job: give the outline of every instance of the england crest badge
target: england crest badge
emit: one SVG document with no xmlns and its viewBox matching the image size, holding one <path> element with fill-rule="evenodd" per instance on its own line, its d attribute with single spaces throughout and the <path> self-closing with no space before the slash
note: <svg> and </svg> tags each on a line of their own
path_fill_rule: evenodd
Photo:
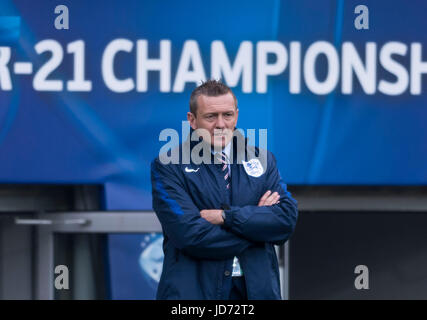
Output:
<svg viewBox="0 0 427 320">
<path fill-rule="evenodd" d="M 244 168 L 247 174 L 254 177 L 258 177 L 262 175 L 264 173 L 264 169 L 261 163 L 258 159 L 252 159 L 248 161 L 242 161 Z"/>
</svg>

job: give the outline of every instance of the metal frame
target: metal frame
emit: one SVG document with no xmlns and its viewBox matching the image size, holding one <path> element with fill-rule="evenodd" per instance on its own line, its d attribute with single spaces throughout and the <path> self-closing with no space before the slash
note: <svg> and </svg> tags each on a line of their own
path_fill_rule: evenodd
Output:
<svg viewBox="0 0 427 320">
<path fill-rule="evenodd" d="M 21 188 L 13 186 L 6 188 L 0 188 L 0 195 L 3 200 L 0 209 L 9 213 L 14 212 L 13 217 L 22 216 L 24 211 L 33 212 L 28 219 L 15 218 L 15 223 L 19 225 L 35 226 L 35 270 L 33 275 L 35 279 L 34 297 L 38 299 L 52 299 L 54 290 L 53 283 L 54 278 L 53 243 L 55 233 L 120 233 L 161 232 L 161 226 L 153 211 L 98 211 L 70 212 L 66 210 L 98 210 L 97 206 L 95 189 L 88 190 L 93 194 L 92 201 L 83 198 L 88 192 L 77 192 L 74 206 L 68 203 L 65 193 L 74 188 L 55 191 L 57 187 L 46 190 L 37 186 Z M 383 212 L 425 212 L 427 208 L 426 186 L 414 187 L 376 187 L 362 186 L 358 187 L 340 186 L 331 187 L 321 186 L 291 186 L 292 192 L 299 204 L 299 211 L 357 211 L 361 213 L 370 211 Z M 284 299 L 289 299 L 289 240 L 285 245 L 277 248 L 280 261 L 281 292 Z M 56 210 L 56 213 L 33 213 L 38 210 Z M 8 240 L 4 239 L 4 246 Z M 13 241 L 11 245 L 17 244 Z M 19 198 L 16 193 L 20 194 Z"/>
<path fill-rule="evenodd" d="M 38 300 L 54 300 L 54 233 L 129 233 L 162 232 L 161 225 L 154 212 L 149 211 L 147 212 L 140 211 L 136 212 L 122 211 L 109 211 L 107 212 L 82 212 L 40 213 L 31 219 L 15 219 L 15 223 L 22 225 L 36 225 L 36 237 L 37 241 L 36 246 L 36 279 L 35 298 Z M 278 247 L 278 250 L 283 250 L 283 265 L 280 266 L 280 275 L 282 286 L 282 296 L 284 300 L 289 300 L 289 267 L 288 263 L 289 251 L 288 242 L 284 246 Z"/>
<path fill-rule="evenodd" d="M 86 212 L 70 212 L 40 213 L 35 215 L 34 219 L 15 219 L 16 224 L 37 225 L 36 232 L 36 280 L 35 295 L 36 299 L 53 299 L 54 294 L 53 237 L 54 233 L 128 233 L 151 232 L 162 232 L 161 226 L 154 212 L 150 211 L 90 211 Z M 385 196 L 373 196 L 367 197 L 359 196 L 326 196 L 316 197 L 304 195 L 298 197 L 299 205 L 299 211 L 330 211 L 339 210 L 346 211 L 350 210 L 387 212 L 394 211 L 425 212 L 427 205 L 427 198 L 419 196 L 404 196 L 392 198 Z M 285 245 L 278 248 L 278 252 L 283 258 L 280 264 L 281 291 L 283 299 L 289 300 L 289 240 Z"/>
<path fill-rule="evenodd" d="M 33 275 L 33 255 L 34 245 L 33 230 L 30 226 L 21 227 L 14 224 L 14 218 L 13 214 L 4 214 L 0 213 L 0 299 L 13 300 L 27 300 L 33 298 L 33 287 L 32 283 Z M 28 217 L 31 218 L 31 214 L 24 214 Z"/>
<path fill-rule="evenodd" d="M 283 300 L 289 300 L 289 279 L 290 281 L 289 272 L 289 239 L 282 247 L 284 260 L 283 262 L 283 266 L 284 270 L 283 271 L 283 275 L 281 276 L 282 290 L 282 296 Z"/>
<path fill-rule="evenodd" d="M 54 298 L 54 233 L 132 233 L 155 232 L 162 232 L 161 226 L 154 212 L 146 212 L 142 211 L 134 212 L 109 211 L 107 212 L 81 212 L 41 213 L 36 215 L 34 219 L 29 220 L 23 219 L 15 219 L 16 224 L 37 225 L 36 231 L 37 235 L 36 254 L 36 279 L 35 298 L 38 300 L 53 300 Z"/>
</svg>

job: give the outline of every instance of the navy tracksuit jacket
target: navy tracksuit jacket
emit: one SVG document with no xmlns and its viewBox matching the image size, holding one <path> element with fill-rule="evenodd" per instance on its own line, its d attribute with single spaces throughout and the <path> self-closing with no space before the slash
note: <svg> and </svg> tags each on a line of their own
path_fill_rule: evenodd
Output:
<svg viewBox="0 0 427 320">
<path fill-rule="evenodd" d="M 152 162 L 151 169 L 153 207 L 162 226 L 164 237 L 164 260 L 163 269 L 157 293 L 157 299 L 228 299 L 231 285 L 232 260 L 237 255 L 245 277 L 248 299 L 281 299 L 278 264 L 274 244 L 280 245 L 286 242 L 294 230 L 297 218 L 297 203 L 288 191 L 277 170 L 274 156 L 267 151 L 267 158 L 263 165 L 263 174 L 258 177 L 249 174 L 242 163 L 231 164 L 231 198 L 226 188 L 224 177 L 220 164 L 170 164 L 165 165 L 160 162 L 159 157 Z M 202 209 L 220 209 L 225 206 L 230 208 L 225 211 L 226 217 L 225 224 L 221 226 L 212 224 L 199 216 Z M 259 200 L 267 190 L 280 193 L 280 204 L 258 207 Z M 232 150 L 235 160 L 238 150 L 235 136 Z M 192 141 L 189 148 L 193 148 L 197 142 Z M 247 162 L 248 153 L 242 155 Z M 258 148 L 248 147 L 257 152 Z"/>
</svg>

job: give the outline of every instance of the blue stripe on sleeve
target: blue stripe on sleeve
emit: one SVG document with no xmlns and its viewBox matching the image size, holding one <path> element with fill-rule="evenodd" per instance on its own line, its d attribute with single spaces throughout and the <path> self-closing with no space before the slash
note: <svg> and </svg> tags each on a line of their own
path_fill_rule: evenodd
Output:
<svg viewBox="0 0 427 320">
<path fill-rule="evenodd" d="M 168 204 L 172 212 L 176 213 L 174 214 L 182 215 L 183 213 L 182 209 L 176 201 L 176 200 L 172 199 L 169 195 L 165 189 L 163 184 L 158 173 L 154 167 L 154 165 L 152 165 L 152 169 L 155 182 L 155 187 L 159 194 L 160 194 L 160 198 Z"/>
</svg>

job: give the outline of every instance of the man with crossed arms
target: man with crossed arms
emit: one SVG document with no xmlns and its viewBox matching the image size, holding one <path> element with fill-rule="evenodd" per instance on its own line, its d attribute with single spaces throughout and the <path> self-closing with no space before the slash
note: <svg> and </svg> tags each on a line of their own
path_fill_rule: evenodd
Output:
<svg viewBox="0 0 427 320">
<path fill-rule="evenodd" d="M 297 204 L 288 191 L 278 171 L 274 156 L 267 150 L 265 158 L 260 160 L 253 155 L 260 155 L 260 149 L 249 145 L 235 130 L 238 117 L 237 99 L 229 87 L 217 80 L 207 80 L 191 93 L 190 108 L 187 118 L 191 126 L 210 147 L 209 161 L 197 164 L 192 159 L 188 162 L 182 161 L 182 153 L 179 163 L 162 164 L 161 155 L 152 162 L 151 169 L 153 208 L 162 225 L 164 237 L 163 249 L 165 254 L 162 273 L 157 293 L 157 299 L 220 299 L 229 300 L 266 299 L 281 299 L 279 269 L 274 245 L 283 245 L 294 231 L 298 215 Z M 191 152 L 199 142 L 189 139 L 184 142 Z M 243 154 L 237 147 L 239 140 L 245 146 Z M 186 150 L 181 145 L 179 150 Z"/>
</svg>

